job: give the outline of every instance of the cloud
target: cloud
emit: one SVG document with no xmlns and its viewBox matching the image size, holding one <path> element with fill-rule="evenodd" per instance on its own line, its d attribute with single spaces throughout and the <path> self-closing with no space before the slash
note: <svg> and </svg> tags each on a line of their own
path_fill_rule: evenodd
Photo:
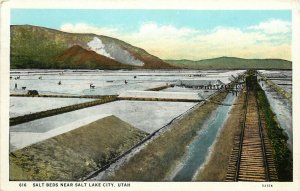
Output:
<svg viewBox="0 0 300 191">
<path fill-rule="evenodd" d="M 250 26 L 249 29 L 260 30 L 267 34 L 287 33 L 291 31 L 291 24 L 290 22 L 277 19 L 272 19 L 267 21 L 259 23 L 259 24 L 254 26 Z"/>
<path fill-rule="evenodd" d="M 153 22 L 149 22 L 151 23 L 143 23 L 140 27 L 137 33 L 134 34 L 137 35 L 141 37 L 156 38 L 158 36 L 169 39 L 177 38 L 184 38 L 197 33 L 197 30 L 189 28 L 181 27 L 183 28 L 177 28 L 171 25 L 159 25 Z"/>
<path fill-rule="evenodd" d="M 78 23 L 74 24 L 70 23 L 65 23 L 60 26 L 60 30 L 67 32 L 80 33 L 92 33 L 102 35 L 110 36 L 118 33 L 118 28 L 106 27 L 98 27 L 94 26 L 84 23 Z"/>
<path fill-rule="evenodd" d="M 114 37 L 127 42 L 135 46 L 140 47 L 152 54 L 164 59 L 189 59 L 196 60 L 224 56 L 231 56 L 247 58 L 280 58 L 290 60 L 291 58 L 291 39 L 286 35 L 290 34 L 287 28 L 282 27 L 276 31 L 270 29 L 274 26 L 289 26 L 285 23 L 284 25 L 280 22 L 272 20 L 260 23 L 256 26 L 251 26 L 251 29 L 247 28 L 227 27 L 219 26 L 211 30 L 206 30 L 184 27 L 178 27 L 171 25 L 160 25 L 154 22 L 142 23 L 136 31 L 126 32 L 120 28 L 98 27 L 82 23 L 76 24 L 65 24 L 61 26 L 61 30 L 69 32 L 84 32 L 92 33 Z M 279 33 L 280 30 L 285 32 L 284 33 Z M 269 34 L 271 30 L 272 35 Z"/>
</svg>

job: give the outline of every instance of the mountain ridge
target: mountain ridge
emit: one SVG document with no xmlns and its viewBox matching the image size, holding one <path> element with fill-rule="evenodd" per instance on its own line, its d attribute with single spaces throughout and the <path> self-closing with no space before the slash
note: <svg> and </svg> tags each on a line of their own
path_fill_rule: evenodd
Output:
<svg viewBox="0 0 300 191">
<path fill-rule="evenodd" d="M 179 65 L 187 69 L 288 69 L 288 70 L 292 69 L 292 62 L 287 60 L 281 59 L 275 59 L 270 58 L 262 59 L 250 59 L 234 57 L 222 56 L 223 57 L 212 58 L 194 61 L 194 60 L 183 59 L 179 60 L 164 60 L 168 63 L 175 65 Z"/>
</svg>

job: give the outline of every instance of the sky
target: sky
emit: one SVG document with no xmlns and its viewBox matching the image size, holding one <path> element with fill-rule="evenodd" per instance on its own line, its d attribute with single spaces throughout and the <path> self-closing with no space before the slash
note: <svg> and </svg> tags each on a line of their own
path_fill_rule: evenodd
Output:
<svg viewBox="0 0 300 191">
<path fill-rule="evenodd" d="M 120 9 L 104 9 L 100 10 L 74 9 L 12 9 L 11 14 L 11 24 L 16 25 L 27 24 L 51 28 L 67 32 L 82 33 L 94 33 L 100 35 L 104 35 L 120 39 L 133 45 L 144 49 L 150 53 L 163 59 L 184 59 L 197 60 L 225 56 L 229 56 L 245 58 L 278 58 L 291 60 L 292 14 L 290 10 L 192 10 L 144 10 L 136 9 L 132 10 Z"/>
</svg>

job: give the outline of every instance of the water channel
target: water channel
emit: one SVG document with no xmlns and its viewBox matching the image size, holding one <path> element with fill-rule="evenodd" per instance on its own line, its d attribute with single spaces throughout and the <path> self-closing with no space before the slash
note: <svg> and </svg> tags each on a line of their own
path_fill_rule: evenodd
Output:
<svg viewBox="0 0 300 191">
<path fill-rule="evenodd" d="M 224 123 L 228 117 L 228 113 L 232 106 L 228 106 L 227 104 L 231 104 L 235 101 L 236 96 L 229 93 L 223 102 L 226 105 L 219 105 L 218 107 L 202 125 L 201 129 L 197 135 L 188 147 L 187 153 L 179 166 L 175 171 L 171 179 L 174 181 L 191 181 L 199 168 L 203 165 L 210 151 L 210 148 L 216 140 L 218 133 L 222 128 Z"/>
</svg>

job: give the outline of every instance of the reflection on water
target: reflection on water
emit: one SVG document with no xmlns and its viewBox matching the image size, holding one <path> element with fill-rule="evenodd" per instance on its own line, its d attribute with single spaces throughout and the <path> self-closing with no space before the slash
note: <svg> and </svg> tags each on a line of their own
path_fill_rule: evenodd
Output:
<svg viewBox="0 0 300 191">
<path fill-rule="evenodd" d="M 228 115 L 228 113 L 231 107 L 227 106 L 220 105 L 213 113 L 204 123 L 196 138 L 194 140 L 188 147 L 187 156 L 184 160 L 180 169 L 173 178 L 173 181 L 191 181 L 193 177 L 199 168 L 205 161 L 205 159 L 209 153 L 209 148 L 215 140 L 218 132 L 223 125 Z M 229 93 L 223 103 L 229 104 L 228 103 L 232 104 L 234 100 L 235 96 Z"/>
</svg>

